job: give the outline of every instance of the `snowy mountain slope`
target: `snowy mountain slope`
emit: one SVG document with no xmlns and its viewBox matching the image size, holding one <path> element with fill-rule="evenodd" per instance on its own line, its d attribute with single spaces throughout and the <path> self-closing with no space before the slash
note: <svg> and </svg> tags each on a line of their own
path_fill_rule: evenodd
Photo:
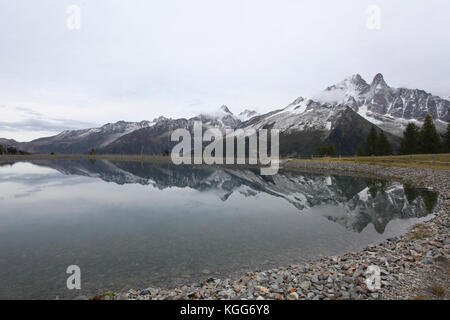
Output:
<svg viewBox="0 0 450 320">
<path fill-rule="evenodd" d="M 245 129 L 249 129 L 252 128 L 257 130 L 267 128 L 278 129 L 284 133 L 288 133 L 297 131 L 312 130 L 321 130 L 328 131 L 332 129 L 332 126 L 340 112 L 346 109 L 346 106 L 342 105 L 332 105 L 318 102 L 300 97 L 286 107 L 277 111 L 268 114 L 264 116 L 252 119 L 240 126 Z"/>
<path fill-rule="evenodd" d="M 100 153 L 150 154 L 156 154 L 160 155 L 165 149 L 170 150 L 177 142 L 170 141 L 171 133 L 175 130 L 181 128 L 187 129 L 193 137 L 193 131 L 194 123 L 199 121 L 202 122 L 203 130 L 204 131 L 210 128 L 218 128 L 225 134 L 226 130 L 232 130 L 238 127 L 242 123 L 225 105 L 220 107 L 217 111 L 206 114 L 202 114 L 188 119 L 170 119 L 163 117 L 156 119 L 153 125 L 133 132 L 125 135 L 117 139 L 113 142 L 99 149 Z"/>
<path fill-rule="evenodd" d="M 333 145 L 337 153 L 343 155 L 353 155 L 356 151 L 357 146 L 364 143 L 367 136 L 373 124 L 358 114 L 352 109 L 345 105 L 322 103 L 313 100 L 300 97 L 286 107 L 261 116 L 257 116 L 242 124 L 240 128 L 257 130 L 262 129 L 280 129 L 280 154 L 283 156 L 309 156 L 315 154 L 318 147 L 325 144 L 329 144 Z M 396 149 L 400 139 L 387 133 L 388 138 Z M 377 128 L 378 131 L 382 130 Z"/>
<path fill-rule="evenodd" d="M 259 115 L 259 113 L 253 110 L 251 110 L 245 109 L 244 111 L 240 112 L 237 116 L 240 121 L 244 122 L 251 119 L 252 118 Z"/>
<path fill-rule="evenodd" d="M 70 130 L 64 131 L 57 135 L 49 137 L 36 139 L 30 142 L 23 143 L 19 143 L 19 146 L 30 152 L 37 153 L 48 153 L 52 152 L 59 153 L 87 153 L 92 149 L 96 149 L 102 146 L 105 146 L 119 138 L 134 131 L 154 125 L 154 122 L 146 121 L 136 122 L 130 122 L 120 121 L 115 123 L 110 123 L 98 128 L 85 129 L 81 130 Z"/>
<path fill-rule="evenodd" d="M 447 123 L 450 119 L 450 101 L 433 95 L 423 90 L 391 87 L 386 83 L 382 74 L 377 74 L 369 85 L 358 73 L 338 83 L 327 88 L 322 92 L 311 99 L 324 103 L 335 104 L 343 104 L 347 105 L 366 119 L 383 129 L 396 135 L 400 135 L 409 121 L 415 122 L 420 125 L 428 112 L 435 121 L 438 130 L 445 131 Z"/>
</svg>

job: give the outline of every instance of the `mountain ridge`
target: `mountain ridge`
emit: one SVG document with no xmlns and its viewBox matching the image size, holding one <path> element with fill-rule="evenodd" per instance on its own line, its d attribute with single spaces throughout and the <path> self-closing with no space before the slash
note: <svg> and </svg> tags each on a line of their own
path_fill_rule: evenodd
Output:
<svg viewBox="0 0 450 320">
<path fill-rule="evenodd" d="M 386 82 L 383 75 L 378 73 L 369 85 L 358 73 L 324 89 L 321 93 L 310 98 L 299 97 L 287 106 L 264 114 L 259 114 L 255 111 L 246 109 L 237 115 L 233 114 L 226 105 L 222 105 L 216 112 L 202 113 L 195 117 L 172 119 L 161 116 L 151 121 L 129 122 L 121 121 L 106 124 L 98 128 L 75 130 L 66 130 L 55 136 L 39 138 L 29 142 L 20 142 L 10 139 L 0 139 L 0 143 L 8 144 L 32 153 L 86 153 L 93 149 L 103 153 L 159 154 L 174 145 L 170 143 L 170 133 L 177 128 L 184 128 L 192 131 L 194 121 L 201 121 L 205 128 L 217 127 L 224 131 L 230 129 L 267 129 L 271 128 L 280 130 L 280 153 L 285 156 L 293 156 L 313 154 L 316 148 L 325 143 L 331 143 L 341 155 L 353 155 L 358 144 L 363 143 L 372 124 L 380 131 L 385 131 L 394 148 L 398 146 L 399 138 L 406 124 L 411 120 L 419 124 L 428 112 L 436 122 L 437 129 L 443 132 L 446 128 L 449 117 L 450 101 L 430 94 L 423 90 L 390 87 Z"/>
</svg>

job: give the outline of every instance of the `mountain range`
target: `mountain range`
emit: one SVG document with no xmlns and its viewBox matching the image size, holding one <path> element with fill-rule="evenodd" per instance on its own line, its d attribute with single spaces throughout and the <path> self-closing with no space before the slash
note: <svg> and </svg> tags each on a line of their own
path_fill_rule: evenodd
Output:
<svg viewBox="0 0 450 320">
<path fill-rule="evenodd" d="M 316 149 L 323 144 L 332 144 L 340 155 L 354 155 L 358 144 L 364 143 L 372 125 L 379 131 L 384 130 L 394 149 L 398 147 L 401 135 L 407 123 L 412 121 L 420 125 L 427 113 L 431 115 L 439 132 L 444 132 L 450 117 L 449 113 L 450 101 L 418 89 L 394 88 L 388 85 L 381 74 L 377 74 L 371 83 L 367 83 L 360 75 L 356 74 L 330 87 L 310 98 L 299 97 L 286 107 L 261 115 L 249 109 L 235 115 L 224 105 L 213 113 L 203 114 L 190 118 L 171 119 L 161 116 L 152 121 L 130 122 L 121 121 L 98 128 L 64 131 L 57 135 L 38 139 L 28 142 L 20 142 L 0 138 L 0 144 L 13 146 L 21 150 L 33 153 L 86 153 L 93 149 L 98 153 L 125 154 L 160 154 L 166 149 L 170 150 L 176 142 L 170 142 L 170 133 L 177 128 L 185 128 L 192 131 L 194 121 L 202 121 L 204 129 L 214 127 L 224 130 L 229 129 L 280 129 L 280 156 L 301 156 L 314 154 Z"/>
</svg>

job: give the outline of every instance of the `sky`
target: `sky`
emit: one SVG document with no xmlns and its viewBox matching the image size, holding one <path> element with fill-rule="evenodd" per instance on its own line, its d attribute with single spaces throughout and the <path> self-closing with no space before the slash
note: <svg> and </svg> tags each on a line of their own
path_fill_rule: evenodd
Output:
<svg viewBox="0 0 450 320">
<path fill-rule="evenodd" d="M 202 112 L 213 112 L 225 103 L 234 114 L 250 108 L 262 113 L 286 106 L 300 96 L 309 97 L 357 72 L 369 82 L 379 72 L 383 74 L 387 83 L 395 87 L 419 88 L 448 99 L 450 95 L 450 0 L 370 0 L 225 0 L 126 0 L 0 0 L 0 137 L 24 141 L 55 134 L 67 129 L 78 129 L 99 126 L 109 122 L 151 120 L 161 115 L 174 118 L 194 116 Z"/>
</svg>

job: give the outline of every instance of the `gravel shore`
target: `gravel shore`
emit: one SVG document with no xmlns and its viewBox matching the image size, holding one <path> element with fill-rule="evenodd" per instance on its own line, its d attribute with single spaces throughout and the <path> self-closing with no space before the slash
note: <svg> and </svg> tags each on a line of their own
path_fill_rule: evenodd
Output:
<svg viewBox="0 0 450 320">
<path fill-rule="evenodd" d="M 93 299 L 136 299 L 140 300 L 155 299 L 285 299 L 291 300 L 308 299 L 448 299 L 450 295 L 449 279 L 450 265 L 448 258 L 450 243 L 448 237 L 450 197 L 450 171 L 444 170 L 390 167 L 342 162 L 289 161 L 283 165 L 290 170 L 324 171 L 335 173 L 358 174 L 390 179 L 423 187 L 430 187 L 439 193 L 439 199 L 431 220 L 413 227 L 408 233 L 376 245 L 371 245 L 358 252 L 349 252 L 341 256 L 328 257 L 305 263 L 267 270 L 248 273 L 238 278 L 223 279 L 209 278 L 202 282 L 169 289 L 149 288 L 99 296 Z M 372 291 L 367 288 L 366 281 L 368 268 L 373 265 L 379 267 L 381 279 L 380 288 Z"/>
</svg>

